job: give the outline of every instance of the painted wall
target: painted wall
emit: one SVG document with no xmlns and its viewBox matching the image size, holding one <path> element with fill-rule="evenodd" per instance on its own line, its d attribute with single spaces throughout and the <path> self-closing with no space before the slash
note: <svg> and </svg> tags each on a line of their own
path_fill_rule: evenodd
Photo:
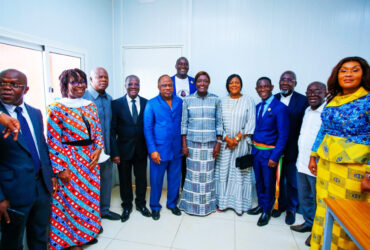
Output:
<svg viewBox="0 0 370 250">
<path fill-rule="evenodd" d="M 93 67 L 102 66 L 106 68 L 109 75 L 113 75 L 113 61 L 112 9 L 112 1 L 108 0 L 80 0 L 76 1 L 72 0 L 57 1 L 35 0 L 31 1 L 21 0 L 0 0 L 0 7 L 1 11 L 0 20 L 0 35 L 7 36 L 11 36 L 15 38 L 48 45 L 85 54 L 85 68 L 88 74 Z M 112 92 L 112 87 L 107 91 Z"/>
<path fill-rule="evenodd" d="M 211 76 L 211 82 L 210 91 L 222 96 L 226 94 L 225 83 L 227 76 L 233 73 L 237 73 L 241 75 L 244 81 L 244 92 L 249 94 L 259 101 L 254 89 L 256 80 L 263 75 L 270 77 L 275 85 L 275 92 L 278 91 L 278 80 L 283 71 L 290 69 L 296 72 L 298 83 L 296 90 L 303 93 L 310 82 L 317 80 L 326 82 L 334 65 L 343 57 L 357 55 L 370 61 L 370 1 L 366 0 L 347 1 L 343 0 L 329 0 L 325 1 L 317 0 L 286 0 L 282 1 L 270 0 L 257 1 L 249 0 L 175 0 L 115 0 L 114 5 L 120 5 L 119 20 L 114 22 L 115 29 L 121 31 L 121 35 L 116 39 L 116 45 L 162 45 L 180 44 L 184 46 L 184 55 L 190 59 L 190 74 L 194 75 L 201 70 L 206 70 Z M 115 54 L 119 54 L 122 50 L 119 46 L 114 46 Z M 171 67 L 170 72 L 175 73 L 175 69 Z"/>
</svg>

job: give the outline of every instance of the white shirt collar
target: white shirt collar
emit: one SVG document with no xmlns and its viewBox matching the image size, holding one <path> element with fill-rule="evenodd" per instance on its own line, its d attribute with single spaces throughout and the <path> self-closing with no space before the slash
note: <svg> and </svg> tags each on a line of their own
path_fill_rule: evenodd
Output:
<svg viewBox="0 0 370 250">
<path fill-rule="evenodd" d="M 77 98 L 73 99 L 69 98 L 62 98 L 56 101 L 58 102 L 69 108 L 78 108 L 92 104 L 92 102 L 88 100 L 81 98 Z"/>
</svg>

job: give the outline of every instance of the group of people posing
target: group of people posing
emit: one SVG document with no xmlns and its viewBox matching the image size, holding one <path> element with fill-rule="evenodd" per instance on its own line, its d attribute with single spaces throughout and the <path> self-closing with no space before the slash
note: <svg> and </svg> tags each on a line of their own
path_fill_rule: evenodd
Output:
<svg viewBox="0 0 370 250">
<path fill-rule="evenodd" d="M 188 76 L 189 61 L 181 56 L 176 62 L 177 75 L 161 75 L 158 80 L 159 95 L 149 100 L 140 95 L 140 78 L 132 74 L 125 79 L 126 95 L 115 100 L 106 92 L 109 82 L 107 71 L 102 67 L 91 70 L 89 87 L 86 74 L 78 69 L 66 70 L 59 76 L 62 98 L 47 106 L 46 140 L 41 112 L 25 103 L 23 99 L 29 88 L 26 75 L 15 69 L 0 71 L 0 130 L 4 131 L 0 139 L 0 191 L 1 249 L 23 249 L 23 236 L 26 229 L 28 249 L 82 249 L 83 245 L 96 243 L 98 234 L 102 232 L 101 219 L 128 221 L 132 210 L 134 200 L 131 171 L 135 176 L 135 208 L 144 216 L 160 219 L 162 189 L 164 176 L 167 172 L 167 196 L 166 207 L 175 215 L 181 215 L 181 210 L 191 215 L 204 216 L 216 211 L 221 212 L 231 208 L 240 217 L 245 212 L 251 215 L 260 215 L 257 226 L 267 226 L 271 216 L 276 218 L 286 211 L 285 223 L 298 232 L 313 232 L 305 242 L 313 249 L 321 249 L 326 207 L 324 198 L 348 199 L 370 202 L 370 116 L 369 112 L 370 70 L 368 63 L 360 57 L 345 57 L 335 66 L 327 83 L 313 82 L 308 85 L 305 95 L 296 92 L 297 78 L 293 71 L 284 71 L 279 80 L 280 93 L 273 95 L 273 81 L 264 75 L 256 81 L 256 90 L 261 100 L 256 107 L 251 97 L 242 93 L 243 81 L 236 73 L 226 79 L 227 95 L 221 99 L 207 90 L 212 80 L 207 72 L 199 71 L 194 78 Z M 110 211 L 113 162 L 118 166 L 121 198 L 123 211 L 121 215 Z M 334 224 L 332 244 L 344 250 L 356 247 L 338 224 Z M 150 211 L 146 206 L 147 176 L 147 155 L 150 161 Z M 294 226 L 296 211 L 303 214 L 305 223 Z M 256 191 L 259 204 L 252 207 Z"/>
</svg>

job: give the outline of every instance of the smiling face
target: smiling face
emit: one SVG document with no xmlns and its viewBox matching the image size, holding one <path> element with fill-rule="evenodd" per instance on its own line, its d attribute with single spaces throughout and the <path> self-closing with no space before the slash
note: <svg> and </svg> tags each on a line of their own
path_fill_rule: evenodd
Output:
<svg viewBox="0 0 370 250">
<path fill-rule="evenodd" d="M 306 96 L 309 104 L 314 111 L 316 109 L 324 102 L 325 98 L 326 91 L 325 90 L 325 85 L 318 83 L 314 83 L 316 82 L 312 83 L 307 87 Z"/>
<path fill-rule="evenodd" d="M 235 78 L 232 78 L 228 86 L 228 90 L 229 90 L 231 96 L 236 96 L 240 95 L 241 89 L 241 83 L 238 77 L 233 77 Z"/>
<path fill-rule="evenodd" d="M 274 86 L 266 79 L 262 79 L 257 82 L 257 84 L 256 89 L 258 94 L 262 100 L 266 100 L 270 97 L 271 97 Z"/>
<path fill-rule="evenodd" d="M 67 97 L 71 99 L 82 98 L 83 94 L 84 95 L 87 85 L 86 81 L 79 75 L 77 80 L 72 77 L 70 77 L 68 85 L 67 96 Z"/>
<path fill-rule="evenodd" d="M 126 89 L 127 93 L 131 99 L 135 99 L 137 97 L 140 90 L 140 82 L 138 78 L 133 76 L 131 76 L 126 84 Z"/>
<path fill-rule="evenodd" d="M 16 70 L 5 70 L 7 71 L 3 71 L 0 75 L 0 80 L 4 85 L 5 86 L 0 86 L 0 98 L 2 102 L 6 104 L 18 106 L 23 103 L 23 96 L 28 92 L 29 88 L 27 85 L 27 80 L 26 76 L 22 73 Z"/>
<path fill-rule="evenodd" d="M 282 74 L 282 75 L 279 82 L 279 85 L 281 92 L 284 96 L 288 96 L 289 95 L 293 92 L 296 85 L 296 79 L 293 73 L 289 72 L 286 72 Z"/>
<path fill-rule="evenodd" d="M 360 88 L 363 74 L 363 71 L 359 62 L 355 61 L 350 61 L 343 64 L 338 73 L 338 79 L 339 85 L 342 89 L 343 90 L 343 94 L 349 94 L 354 92 L 358 89 Z"/>
<path fill-rule="evenodd" d="M 200 96 L 205 96 L 207 94 L 208 88 L 210 84 L 210 82 L 209 78 L 205 75 L 201 75 L 197 78 L 196 83 L 196 85 L 197 91 Z"/>
<path fill-rule="evenodd" d="M 109 79 L 108 74 L 104 68 L 96 68 L 92 73 L 90 77 L 91 84 L 94 89 L 98 92 L 103 94 L 105 91 L 109 84 Z"/>
<path fill-rule="evenodd" d="M 184 79 L 188 76 L 187 75 L 189 68 L 189 64 L 187 59 L 185 58 L 179 58 L 176 63 L 175 67 L 177 71 L 177 77 L 182 78 L 180 79 Z"/>
<path fill-rule="evenodd" d="M 158 82 L 158 87 L 160 94 L 163 99 L 168 100 L 172 98 L 173 92 L 173 84 L 171 78 L 168 76 L 162 76 L 160 79 L 159 84 Z"/>
</svg>

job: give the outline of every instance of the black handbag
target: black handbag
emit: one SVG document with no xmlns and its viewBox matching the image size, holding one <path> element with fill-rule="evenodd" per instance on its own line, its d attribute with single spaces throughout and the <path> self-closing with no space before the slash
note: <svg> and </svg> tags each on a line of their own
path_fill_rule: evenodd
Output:
<svg viewBox="0 0 370 250">
<path fill-rule="evenodd" d="M 252 167 L 253 165 L 253 155 L 249 154 L 246 155 L 241 157 L 236 158 L 236 162 L 235 164 L 236 168 L 242 169 L 246 169 Z"/>
</svg>

